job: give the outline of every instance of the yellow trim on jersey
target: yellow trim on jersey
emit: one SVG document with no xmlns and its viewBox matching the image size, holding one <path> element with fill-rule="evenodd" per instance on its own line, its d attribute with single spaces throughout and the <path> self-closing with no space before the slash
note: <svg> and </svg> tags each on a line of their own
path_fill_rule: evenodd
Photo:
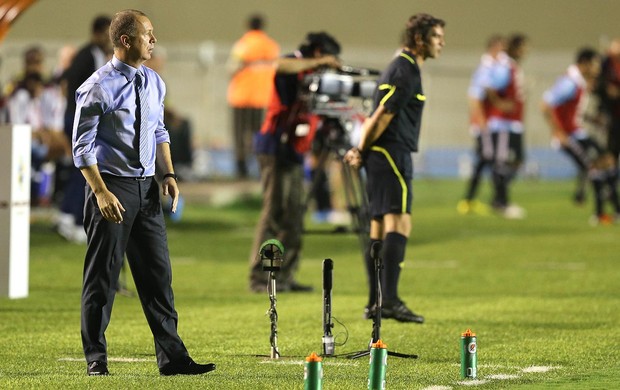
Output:
<svg viewBox="0 0 620 390">
<path fill-rule="evenodd" d="M 397 178 L 401 185 L 402 189 L 402 204 L 401 211 L 403 214 L 406 213 L 407 197 L 408 191 L 406 183 L 404 179 L 398 169 L 395 163 L 387 150 L 381 147 L 377 146 L 372 146 L 370 150 L 376 151 L 381 153 L 385 156 L 393 170 Z"/>
<path fill-rule="evenodd" d="M 426 100 L 426 96 L 422 94 L 417 94 L 416 97 L 419 101 L 424 101 Z"/>
<path fill-rule="evenodd" d="M 396 86 L 388 84 L 382 84 L 377 88 L 380 90 L 384 90 L 388 89 L 389 90 L 385 96 L 381 99 L 380 104 L 382 107 L 385 103 L 394 94 L 396 87 Z"/>
<path fill-rule="evenodd" d="M 405 52 L 401 52 L 399 55 L 404 58 L 408 60 L 411 64 L 415 64 L 415 60 L 410 56 L 409 55 L 404 53 Z"/>
</svg>

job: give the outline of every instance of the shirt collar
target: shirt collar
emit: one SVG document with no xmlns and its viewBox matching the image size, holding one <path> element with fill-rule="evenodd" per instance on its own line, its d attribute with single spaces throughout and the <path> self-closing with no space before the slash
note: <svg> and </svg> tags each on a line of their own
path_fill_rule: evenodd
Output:
<svg viewBox="0 0 620 390">
<path fill-rule="evenodd" d="M 128 81 L 133 81 L 135 77 L 138 72 L 142 73 L 144 76 L 144 71 L 140 69 L 135 68 L 125 63 L 120 60 L 115 56 L 113 56 L 111 62 L 113 67 L 125 76 Z"/>
<path fill-rule="evenodd" d="M 400 56 L 406 59 L 413 65 L 417 64 L 416 63 L 415 58 L 415 54 L 405 48 L 403 48 L 399 55 Z"/>
</svg>

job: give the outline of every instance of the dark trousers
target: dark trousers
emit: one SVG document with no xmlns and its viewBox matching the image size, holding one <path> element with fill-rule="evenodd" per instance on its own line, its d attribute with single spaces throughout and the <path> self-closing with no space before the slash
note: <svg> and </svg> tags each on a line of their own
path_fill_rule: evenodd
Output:
<svg viewBox="0 0 620 390">
<path fill-rule="evenodd" d="M 239 177 L 246 177 L 248 173 L 247 160 L 252 154 L 252 148 L 254 135 L 260 130 L 264 116 L 264 109 L 260 108 L 233 107 L 233 117 L 234 139 L 235 155 L 237 166 L 237 173 Z"/>
<path fill-rule="evenodd" d="M 250 259 L 250 283 L 267 285 L 268 273 L 262 270 L 261 262 L 257 255 L 261 244 L 265 240 L 274 238 L 280 241 L 284 247 L 284 260 L 281 270 L 275 274 L 279 284 L 284 287 L 294 281 L 294 274 L 298 267 L 302 241 L 303 219 L 304 214 L 303 205 L 303 170 L 300 164 L 278 162 L 275 156 L 267 155 L 257 155 L 260 166 L 263 194 L 263 201 L 262 210 L 256 231 Z"/>
<path fill-rule="evenodd" d="M 481 134 L 476 137 L 476 147 L 475 154 L 476 161 L 473 166 L 473 171 L 467 189 L 465 200 L 472 201 L 476 196 L 482 176 L 483 170 L 487 167 L 492 167 L 493 159 L 493 146 L 491 136 L 487 131 L 486 133 Z"/>
<path fill-rule="evenodd" d="M 523 137 L 521 133 L 503 132 L 492 133 L 492 137 L 494 156 L 492 174 L 495 192 L 493 202 L 493 206 L 497 208 L 507 207 L 510 204 L 509 187 L 516 175 L 523 161 Z"/>
<path fill-rule="evenodd" d="M 57 170 L 62 179 L 56 182 L 61 188 L 62 194 L 62 198 L 59 209 L 64 213 L 73 215 L 75 224 L 79 226 L 83 223 L 84 216 L 83 212 L 85 199 L 84 189 L 87 184 L 80 170 L 73 165 L 73 161 L 69 165 L 57 164 Z M 65 113 L 65 134 L 68 140 L 72 140 L 72 132 L 75 112 L 75 108 L 71 109 L 67 109 Z"/>
<path fill-rule="evenodd" d="M 88 246 L 84 265 L 81 318 L 81 332 L 84 351 L 87 363 L 97 360 L 107 362 L 107 348 L 105 331 L 109 323 L 120 272 L 125 253 L 130 267 L 145 316 L 154 337 L 157 361 L 160 368 L 170 362 L 189 355 L 177 332 L 178 315 L 175 309 L 171 282 L 172 278 L 165 226 L 159 194 L 159 186 L 152 177 L 140 182 L 131 178 L 120 178 L 104 175 L 104 180 L 108 189 L 116 196 L 125 209 L 122 223 L 118 224 L 105 220 L 99 210 L 96 198 L 91 189 L 87 188 L 84 223 L 88 239 Z"/>
</svg>

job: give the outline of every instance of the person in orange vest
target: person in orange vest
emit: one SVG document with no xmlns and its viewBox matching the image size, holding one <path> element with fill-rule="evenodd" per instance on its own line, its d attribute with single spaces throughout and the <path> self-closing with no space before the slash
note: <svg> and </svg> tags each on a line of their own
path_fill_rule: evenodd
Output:
<svg viewBox="0 0 620 390">
<path fill-rule="evenodd" d="M 229 85 L 227 95 L 228 103 L 232 109 L 233 132 L 236 164 L 238 178 L 244 178 L 248 176 L 247 158 L 251 154 L 253 137 L 260 128 L 263 120 L 265 107 L 269 104 L 275 72 L 275 60 L 279 57 L 280 49 L 278 44 L 263 31 L 264 19 L 261 15 L 253 15 L 247 20 L 248 31 L 233 45 L 227 65 L 228 70 L 232 76 Z"/>
</svg>

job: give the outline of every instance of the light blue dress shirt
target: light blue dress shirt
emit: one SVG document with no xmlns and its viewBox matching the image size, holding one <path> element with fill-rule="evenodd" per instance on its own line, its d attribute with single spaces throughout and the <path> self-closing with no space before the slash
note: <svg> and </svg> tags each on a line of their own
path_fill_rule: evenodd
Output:
<svg viewBox="0 0 620 390">
<path fill-rule="evenodd" d="M 110 61 L 91 75 L 76 92 L 76 110 L 72 140 L 73 159 L 76 167 L 80 168 L 97 164 L 99 172 L 116 176 L 129 177 L 153 176 L 155 172 L 156 145 L 171 141 L 163 122 L 164 110 L 165 84 L 156 72 L 142 64 L 139 69 L 144 75 L 144 86 L 148 91 L 149 116 L 148 121 L 148 147 L 146 151 L 149 157 L 145 167 L 141 165 L 138 147 L 139 145 L 136 117 L 137 98 L 134 79 L 138 70 L 113 57 Z"/>
</svg>

